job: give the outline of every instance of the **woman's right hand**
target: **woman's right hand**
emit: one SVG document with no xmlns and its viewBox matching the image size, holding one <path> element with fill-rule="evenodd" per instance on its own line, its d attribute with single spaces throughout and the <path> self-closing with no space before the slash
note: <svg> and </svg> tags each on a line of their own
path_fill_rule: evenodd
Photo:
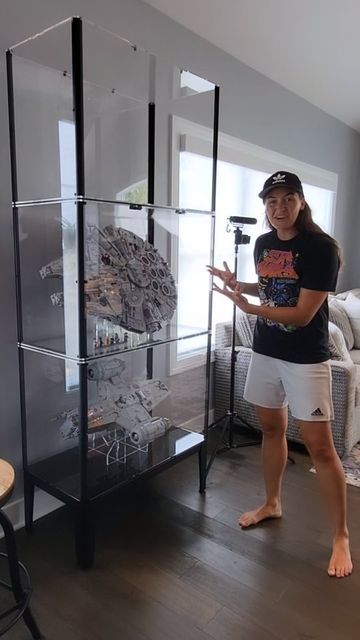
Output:
<svg viewBox="0 0 360 640">
<path fill-rule="evenodd" d="M 242 283 L 238 283 L 235 276 L 234 272 L 230 271 L 229 267 L 226 261 L 223 262 L 224 269 L 221 269 L 207 265 L 207 268 L 210 274 L 218 278 L 224 283 L 224 287 L 230 288 L 231 290 L 235 289 L 236 285 L 242 285 Z"/>
</svg>

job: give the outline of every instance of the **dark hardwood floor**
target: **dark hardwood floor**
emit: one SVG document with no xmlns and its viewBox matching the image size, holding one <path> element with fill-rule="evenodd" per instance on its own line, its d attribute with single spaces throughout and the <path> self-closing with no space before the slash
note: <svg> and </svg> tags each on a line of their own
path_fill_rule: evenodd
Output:
<svg viewBox="0 0 360 640">
<path fill-rule="evenodd" d="M 259 447 L 246 447 L 217 456 L 208 478 L 206 498 L 198 494 L 197 457 L 192 457 L 152 479 L 147 485 L 119 495 L 104 510 L 98 523 L 95 567 L 85 572 L 78 569 L 73 555 L 72 520 L 67 511 L 62 509 L 37 522 L 31 536 L 20 530 L 17 534 L 20 556 L 30 571 L 33 583 L 32 610 L 46 638 L 52 640 L 357 640 L 360 633 L 360 488 L 348 487 L 349 517 L 355 566 L 354 575 L 339 581 L 326 575 L 330 539 L 326 518 L 318 492 L 316 475 L 309 473 L 309 458 L 301 451 L 292 452 L 296 464 L 288 464 L 284 489 L 285 516 L 248 531 L 240 531 L 237 522 L 240 512 L 254 506 L 261 500 L 262 488 Z M 5 636 L 10 639 L 24 640 L 30 637 L 24 623 L 20 622 Z"/>
</svg>

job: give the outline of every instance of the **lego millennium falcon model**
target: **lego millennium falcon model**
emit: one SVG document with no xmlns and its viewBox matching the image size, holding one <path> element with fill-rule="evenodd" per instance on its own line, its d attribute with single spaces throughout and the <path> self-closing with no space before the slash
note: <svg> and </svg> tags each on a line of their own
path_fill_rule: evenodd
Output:
<svg viewBox="0 0 360 640">
<path fill-rule="evenodd" d="M 110 321 L 130 331 L 138 333 L 153 333 L 161 329 L 163 324 L 171 319 L 177 304 L 177 295 L 175 282 L 166 262 L 159 253 L 151 244 L 134 233 L 127 230 L 109 225 L 101 229 L 94 225 L 87 226 L 85 265 L 86 280 L 85 287 L 86 309 L 87 314 Z M 63 278 L 63 259 L 59 258 L 40 268 L 41 278 Z M 64 292 L 54 292 L 51 296 L 52 304 L 64 307 Z"/>
<path fill-rule="evenodd" d="M 170 420 L 164 417 L 153 417 L 150 413 L 155 406 L 169 395 L 169 391 L 165 384 L 159 380 L 151 380 L 138 383 L 129 383 L 122 378 L 125 371 L 125 362 L 117 358 L 112 358 L 111 360 L 92 364 L 88 369 L 88 379 L 96 382 L 98 403 L 88 406 L 88 435 L 94 435 L 117 429 L 121 430 L 133 445 L 140 447 L 145 445 L 162 435 L 172 426 Z M 58 418 L 65 419 L 60 428 L 60 432 L 63 438 L 67 439 L 79 437 L 79 411 L 75 409 L 62 413 Z"/>
</svg>

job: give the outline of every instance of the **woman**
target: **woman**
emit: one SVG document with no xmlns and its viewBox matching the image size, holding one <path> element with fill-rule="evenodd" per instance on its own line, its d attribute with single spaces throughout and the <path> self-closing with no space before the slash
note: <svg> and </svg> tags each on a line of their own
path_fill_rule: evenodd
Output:
<svg viewBox="0 0 360 640">
<path fill-rule="evenodd" d="M 351 575 L 352 569 L 346 514 L 346 485 L 341 463 L 334 447 L 330 422 L 332 418 L 331 379 L 328 340 L 328 292 L 335 290 L 340 262 L 339 249 L 335 240 L 323 232 L 312 220 L 311 211 L 305 200 L 301 183 L 297 175 L 280 170 L 267 179 L 259 196 L 263 199 L 266 215 L 271 231 L 259 237 L 255 244 L 254 255 L 258 283 L 238 283 L 225 262 L 223 270 L 209 267 L 210 273 L 223 281 L 223 288 L 214 285 L 214 290 L 228 297 L 243 311 L 257 316 L 253 345 L 253 352 L 243 397 L 256 406 L 263 433 L 262 455 L 266 498 L 264 504 L 240 517 L 239 524 L 243 528 L 255 525 L 266 518 L 281 518 L 281 483 L 287 460 L 287 405 L 298 422 L 301 435 L 313 461 L 329 509 L 334 530 L 332 552 L 328 568 L 329 576 L 343 577 Z M 260 297 L 260 306 L 251 304 L 243 294 L 256 295 Z"/>
</svg>

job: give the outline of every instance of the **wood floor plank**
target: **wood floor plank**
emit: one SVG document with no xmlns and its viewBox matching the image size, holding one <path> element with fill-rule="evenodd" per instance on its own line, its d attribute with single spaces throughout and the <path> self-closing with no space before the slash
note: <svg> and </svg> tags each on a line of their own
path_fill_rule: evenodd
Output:
<svg viewBox="0 0 360 640">
<path fill-rule="evenodd" d="M 330 588 L 326 589 L 326 593 L 320 595 L 318 591 L 314 591 L 310 585 L 306 588 L 301 585 L 294 585 L 286 591 L 281 600 L 281 605 L 286 607 L 292 610 L 296 608 L 298 613 L 315 623 L 318 619 L 322 619 L 322 625 L 324 637 L 328 638 L 330 634 L 335 634 L 336 637 L 342 640 L 355 640 L 354 631 L 355 625 L 360 625 L 360 619 L 357 609 L 354 609 L 353 603 L 345 602 L 341 595 L 343 585 L 346 581 L 329 578 Z"/>
<path fill-rule="evenodd" d="M 201 629 L 215 616 L 221 607 L 217 601 L 195 588 L 185 584 L 176 576 L 161 568 L 149 560 L 149 554 L 129 553 L 120 558 L 118 554 L 116 566 L 112 570 L 114 578 L 124 579 L 148 596 L 177 614 L 181 615 L 195 626 Z"/>
<path fill-rule="evenodd" d="M 223 640 L 233 640 L 234 638 L 238 638 L 238 640 L 247 640 L 251 637 L 251 640 L 279 640 L 279 638 L 275 636 L 267 630 L 260 627 L 254 622 L 250 621 L 243 617 L 224 607 L 221 610 L 207 626 L 206 631 L 216 640 L 220 638 Z"/>
<path fill-rule="evenodd" d="M 311 574 L 317 574 L 322 576 L 323 572 L 306 561 L 306 557 L 300 554 L 298 560 L 292 549 L 289 553 L 272 544 L 257 540 L 249 531 L 245 532 L 237 531 L 213 519 L 209 519 L 185 507 L 159 495 L 156 507 L 160 517 L 171 519 L 172 523 L 180 529 L 184 527 L 192 532 L 194 537 L 196 533 L 206 540 L 210 540 L 222 547 L 229 549 L 238 554 L 240 558 L 245 558 L 275 571 L 281 571 L 282 576 L 307 582 Z M 310 575 L 307 575 L 306 568 L 310 571 Z"/>
<path fill-rule="evenodd" d="M 296 608 L 288 607 L 280 601 L 275 606 L 272 600 L 250 589 L 242 587 L 233 579 L 207 565 L 198 563 L 183 576 L 182 580 L 190 582 L 214 597 L 227 608 L 250 622 L 259 626 L 280 640 L 297 640 L 301 638 L 316 638 L 330 640 L 339 640 L 338 636 L 328 631 L 326 636 L 321 635 L 324 629 L 323 621 L 310 619 L 304 615 L 300 615 Z M 238 636 L 234 635 L 234 640 Z"/>
</svg>

